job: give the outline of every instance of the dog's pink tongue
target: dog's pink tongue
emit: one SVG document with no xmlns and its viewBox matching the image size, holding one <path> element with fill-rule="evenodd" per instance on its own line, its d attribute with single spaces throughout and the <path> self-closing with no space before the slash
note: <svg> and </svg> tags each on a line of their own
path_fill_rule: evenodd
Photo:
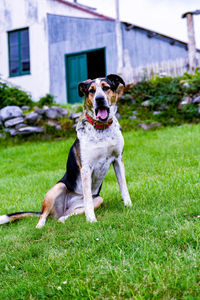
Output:
<svg viewBox="0 0 200 300">
<path fill-rule="evenodd" d="M 98 109 L 97 118 L 101 118 L 103 120 L 107 118 L 108 117 L 108 113 L 106 109 Z"/>
</svg>

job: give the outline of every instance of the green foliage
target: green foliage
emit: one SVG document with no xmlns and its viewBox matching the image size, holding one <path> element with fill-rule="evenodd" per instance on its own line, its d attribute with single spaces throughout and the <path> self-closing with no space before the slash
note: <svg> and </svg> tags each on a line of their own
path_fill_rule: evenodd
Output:
<svg viewBox="0 0 200 300">
<path fill-rule="evenodd" d="M 181 78 L 181 82 L 183 83 L 186 82 L 190 85 L 189 86 L 185 88 L 185 93 L 189 95 L 192 94 L 196 94 L 200 92 L 200 72 L 196 69 L 194 74 L 185 73 Z"/>
<path fill-rule="evenodd" d="M 46 137 L 50 136 L 52 138 L 61 138 L 73 136 L 75 135 L 75 129 L 73 128 L 74 122 L 68 117 L 64 117 L 66 118 L 61 118 L 58 123 L 61 127 L 61 129 L 56 129 L 56 127 L 49 124 L 45 124 L 45 134 L 48 136 Z"/>
<path fill-rule="evenodd" d="M 21 106 L 26 105 L 32 107 L 37 104 L 36 103 L 32 101 L 31 97 L 29 94 L 22 90 L 17 87 L 12 86 L 12 87 L 9 86 L 5 83 L 0 82 L 0 109 L 6 106 L 11 105 Z M 54 98 L 51 94 L 46 94 L 45 96 L 40 98 L 39 102 L 37 102 L 38 107 L 42 107 L 44 105 L 48 105 L 48 106 L 53 104 Z"/>
<path fill-rule="evenodd" d="M 121 115 L 122 119 L 126 119 L 132 115 L 132 111 L 137 111 L 137 118 L 133 121 L 129 121 L 129 126 L 125 126 L 126 130 L 135 126 L 142 121 L 148 122 L 151 121 L 158 121 L 165 125 L 177 125 L 186 122 L 196 122 L 200 119 L 200 115 L 198 112 L 198 105 L 191 102 L 191 103 L 184 105 L 180 105 L 181 101 L 186 97 L 193 98 L 200 95 L 200 73 L 197 69 L 194 74 L 190 74 L 186 73 L 182 76 L 173 77 L 169 76 L 159 76 L 157 75 L 148 80 L 144 79 L 136 84 L 126 88 L 124 96 L 119 99 L 118 110 Z M 150 101 L 148 106 L 143 106 L 142 103 L 146 100 Z M 153 111 L 159 111 L 159 114 L 153 114 Z M 127 121 L 123 121 L 122 124 L 128 125 Z"/>
<path fill-rule="evenodd" d="M 65 224 L 59 223 L 54 218 L 49 218 L 44 228 L 40 230 L 35 229 L 38 218 L 31 218 L 0 226 L 1 253 L 0 270 L 0 299 L 156 299 L 199 299 L 200 291 L 200 246 L 199 242 L 200 230 L 200 210 L 199 201 L 200 175 L 199 171 L 200 163 L 200 125 L 165 128 L 153 132 L 131 131 L 124 134 L 125 142 L 124 161 L 126 168 L 127 182 L 133 204 L 133 208 L 124 208 L 113 168 L 110 168 L 102 187 L 101 194 L 105 202 L 96 212 L 98 222 L 93 224 L 87 223 L 84 215 L 74 216 L 68 219 Z M 9 213 L 16 211 L 40 211 L 42 201 L 46 192 L 64 175 L 67 155 L 74 139 L 51 142 L 26 142 L 20 145 L 3 147 L 0 143 L 0 161 L 1 169 L 0 192 L 0 214 Z"/>
<path fill-rule="evenodd" d="M 196 105 L 192 104 L 188 104 L 184 106 L 183 107 L 180 112 L 180 115 L 184 118 L 182 119 L 188 120 L 192 120 L 196 118 L 199 118 L 198 109 L 198 107 Z"/>
<path fill-rule="evenodd" d="M 49 105 L 48 106 L 53 104 L 54 98 L 54 96 L 52 95 L 47 93 L 45 96 L 40 98 L 39 102 L 37 102 L 37 104 L 40 108 L 41 107 L 45 105 Z"/>
<path fill-rule="evenodd" d="M 0 109 L 6 106 L 10 105 L 14 105 L 21 106 L 26 105 L 30 106 L 30 107 L 34 105 L 34 103 L 32 100 L 30 95 L 16 87 L 11 87 L 4 83 L 0 82 Z"/>
<path fill-rule="evenodd" d="M 161 105 L 169 104 L 175 106 L 181 99 L 184 94 L 184 88 L 180 83 L 180 78 L 178 77 L 163 76 L 163 77 L 156 76 L 148 80 L 143 80 L 135 85 L 133 89 L 130 92 L 132 96 L 136 99 L 136 101 L 140 103 L 145 100 L 150 100 L 151 106 L 155 108 L 159 107 Z"/>
</svg>

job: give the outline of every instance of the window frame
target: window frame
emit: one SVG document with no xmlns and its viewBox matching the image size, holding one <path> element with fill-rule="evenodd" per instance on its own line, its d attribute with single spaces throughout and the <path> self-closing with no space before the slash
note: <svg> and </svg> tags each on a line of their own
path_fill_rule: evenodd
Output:
<svg viewBox="0 0 200 300">
<path fill-rule="evenodd" d="M 27 27 L 25 28 L 9 31 L 8 32 L 8 54 L 9 72 L 9 76 L 11 77 L 15 77 L 19 76 L 28 75 L 32 72 L 29 71 L 31 70 L 30 61 L 30 50 L 29 33 L 29 28 Z M 21 51 L 22 47 L 21 40 L 21 32 L 27 30 L 28 32 L 28 40 L 29 60 L 29 70 L 27 71 L 22 71 L 22 64 Z M 16 73 L 11 73 L 11 55 L 10 51 L 11 47 L 10 40 L 10 34 L 16 32 L 17 32 L 17 40 L 18 58 L 18 72 Z"/>
</svg>

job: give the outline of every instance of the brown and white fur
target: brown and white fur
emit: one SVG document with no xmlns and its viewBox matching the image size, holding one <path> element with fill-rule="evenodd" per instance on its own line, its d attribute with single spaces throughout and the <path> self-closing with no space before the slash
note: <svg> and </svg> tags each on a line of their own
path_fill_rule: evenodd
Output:
<svg viewBox="0 0 200 300">
<path fill-rule="evenodd" d="M 44 226 L 49 215 L 59 220 L 57 221 L 64 222 L 69 216 L 85 213 L 87 221 L 92 222 L 97 222 L 94 211 L 104 202 L 99 193 L 104 179 L 111 164 L 113 164 L 118 183 L 121 191 L 121 196 L 125 206 L 130 206 L 132 205 L 127 187 L 125 176 L 125 171 L 122 156 L 124 145 L 124 140 L 120 130 L 119 124 L 115 116 L 117 99 L 118 98 L 117 89 L 120 83 L 124 84 L 123 79 L 117 75 L 112 74 L 102 78 L 98 78 L 94 80 L 87 80 L 79 84 L 79 95 L 85 97 L 83 114 L 80 119 L 76 128 L 77 134 L 77 138 L 70 150 L 67 162 L 67 169 L 65 174 L 61 180 L 47 192 L 42 205 L 42 212 L 36 228 L 40 228 Z M 0 224 L 35 214 L 34 213 L 18 213 L 0 216 Z M 92 124 L 89 120 L 93 120 Z"/>
</svg>

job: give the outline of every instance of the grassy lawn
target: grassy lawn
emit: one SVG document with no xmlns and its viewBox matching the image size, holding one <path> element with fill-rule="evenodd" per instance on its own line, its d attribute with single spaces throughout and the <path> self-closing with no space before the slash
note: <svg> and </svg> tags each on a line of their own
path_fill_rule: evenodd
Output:
<svg viewBox="0 0 200 300">
<path fill-rule="evenodd" d="M 104 205 L 96 212 L 98 224 L 87 224 L 84 216 L 74 216 L 62 224 L 53 219 L 48 219 L 46 226 L 40 230 L 35 229 L 38 218 L 31 218 L 0 227 L 0 299 L 129 299 L 200 299 L 200 247 L 199 243 L 200 231 L 200 200 L 200 125 L 166 128 L 151 132 L 133 131 L 124 134 L 125 140 L 124 158 L 128 185 L 133 204 L 132 208 L 124 208 L 120 198 L 119 190 L 112 167 L 110 170 L 103 185 L 101 194 L 104 199 Z M 32 210 L 39 211 L 46 191 L 59 180 L 64 173 L 67 154 L 73 138 L 65 141 L 41 142 L 28 142 L 20 145 L 4 147 L 0 145 L 0 214 L 24 210 Z"/>
</svg>

